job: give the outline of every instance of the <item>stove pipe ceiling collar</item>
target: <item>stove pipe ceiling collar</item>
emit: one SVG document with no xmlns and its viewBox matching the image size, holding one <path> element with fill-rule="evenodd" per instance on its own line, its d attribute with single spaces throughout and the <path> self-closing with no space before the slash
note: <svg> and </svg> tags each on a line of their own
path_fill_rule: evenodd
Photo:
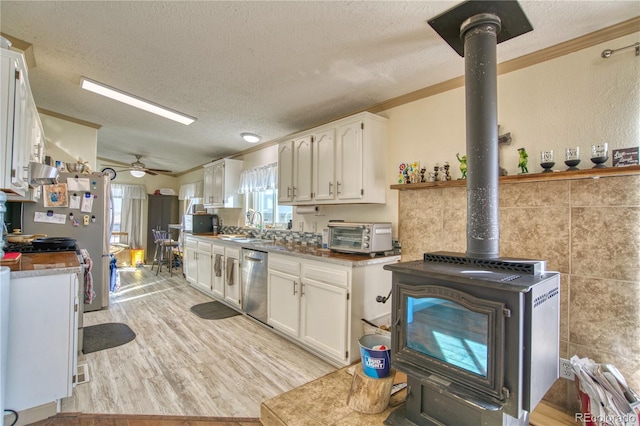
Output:
<svg viewBox="0 0 640 426">
<path fill-rule="evenodd" d="M 519 5 L 516 1 L 475 1 L 471 0 L 461 4 L 432 19 L 429 23 L 459 55 L 465 57 L 466 149 L 468 167 L 467 178 L 467 256 L 477 258 L 499 258 L 499 230 L 498 187 L 499 181 L 497 101 L 497 62 L 496 45 L 500 43 L 530 31 L 533 29 Z"/>
</svg>

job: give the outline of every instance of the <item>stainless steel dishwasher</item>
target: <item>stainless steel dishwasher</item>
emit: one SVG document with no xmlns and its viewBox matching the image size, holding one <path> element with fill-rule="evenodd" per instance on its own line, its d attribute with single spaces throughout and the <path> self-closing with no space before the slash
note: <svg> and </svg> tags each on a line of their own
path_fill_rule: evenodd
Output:
<svg viewBox="0 0 640 426">
<path fill-rule="evenodd" d="M 249 315 L 267 324 L 267 264 L 268 256 L 266 252 L 243 248 L 242 253 L 242 309 Z"/>
</svg>

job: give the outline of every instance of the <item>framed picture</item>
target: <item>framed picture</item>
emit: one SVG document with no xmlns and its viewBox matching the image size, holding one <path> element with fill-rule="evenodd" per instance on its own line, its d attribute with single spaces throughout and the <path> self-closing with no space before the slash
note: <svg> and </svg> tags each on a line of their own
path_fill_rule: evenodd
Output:
<svg viewBox="0 0 640 426">
<path fill-rule="evenodd" d="M 613 153 L 612 163 L 613 167 L 622 167 L 632 165 L 639 165 L 639 147 L 632 147 L 628 148 L 617 149 L 613 150 L 612 155 Z"/>
<path fill-rule="evenodd" d="M 48 185 L 43 185 L 44 196 L 43 197 L 43 207 L 68 207 L 69 202 L 68 199 L 68 192 L 66 183 L 58 183 L 60 184 Z"/>
</svg>

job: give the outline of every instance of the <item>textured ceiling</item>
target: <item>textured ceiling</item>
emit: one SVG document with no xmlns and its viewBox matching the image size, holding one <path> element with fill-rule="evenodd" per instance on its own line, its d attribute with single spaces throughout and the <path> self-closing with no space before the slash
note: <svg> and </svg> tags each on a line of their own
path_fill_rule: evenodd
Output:
<svg viewBox="0 0 640 426">
<path fill-rule="evenodd" d="M 239 138 L 242 131 L 256 132 L 267 142 L 464 74 L 464 61 L 427 25 L 428 20 L 459 3 L 450 1 L 366 1 L 354 2 L 332 1 L 130 1 L 0 1 L 0 29 L 4 33 L 32 44 L 37 65 L 28 72 L 37 107 L 101 125 L 98 135 L 98 156 L 127 163 L 134 161 L 134 154 L 141 154 L 147 166 L 181 172 L 219 158 L 253 147 Z M 521 5 L 535 30 L 498 46 L 499 63 L 602 29 L 640 15 L 640 1 L 520 1 Z M 81 75 L 198 118 L 195 123 L 187 127 L 79 89 Z"/>
</svg>

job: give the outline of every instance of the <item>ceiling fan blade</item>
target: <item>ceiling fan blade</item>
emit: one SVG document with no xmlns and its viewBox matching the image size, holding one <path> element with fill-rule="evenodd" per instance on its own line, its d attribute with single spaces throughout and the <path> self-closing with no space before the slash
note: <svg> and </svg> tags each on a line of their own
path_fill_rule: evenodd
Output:
<svg viewBox="0 0 640 426">
<path fill-rule="evenodd" d="M 148 170 L 160 173 L 172 173 L 172 171 L 170 170 L 162 169 L 148 168 L 145 170 Z"/>
<path fill-rule="evenodd" d="M 143 170 L 148 174 L 154 176 L 158 174 L 158 173 L 155 172 L 148 169 Z"/>
</svg>

